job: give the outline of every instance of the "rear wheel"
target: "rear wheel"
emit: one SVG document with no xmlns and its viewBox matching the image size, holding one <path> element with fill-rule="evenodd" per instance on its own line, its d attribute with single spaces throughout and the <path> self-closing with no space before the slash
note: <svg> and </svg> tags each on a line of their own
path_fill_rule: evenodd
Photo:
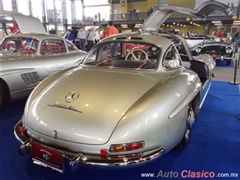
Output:
<svg viewBox="0 0 240 180">
<path fill-rule="evenodd" d="M 188 113 L 186 121 L 186 126 L 183 138 L 182 139 L 179 143 L 175 148 L 179 150 L 181 150 L 185 148 L 188 144 L 190 140 L 191 133 L 193 124 L 195 120 L 195 116 L 194 111 L 192 107 L 192 103 L 190 103 L 189 106 Z"/>
<path fill-rule="evenodd" d="M 230 65 L 232 60 L 227 60 L 227 65 Z"/>
<path fill-rule="evenodd" d="M 0 86 L 0 109 L 2 109 L 5 102 L 5 92 L 3 87 L 1 83 Z"/>
</svg>

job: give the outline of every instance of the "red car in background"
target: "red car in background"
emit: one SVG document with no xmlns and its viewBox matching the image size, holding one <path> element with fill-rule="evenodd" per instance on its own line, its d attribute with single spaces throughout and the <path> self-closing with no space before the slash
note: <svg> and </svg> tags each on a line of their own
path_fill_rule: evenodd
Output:
<svg viewBox="0 0 240 180">
<path fill-rule="evenodd" d="M 14 41 L 9 41 L 5 44 L 3 44 L 4 48 L 10 51 L 14 51 L 16 49 L 16 45 Z M 17 26 L 8 26 L 8 27 L 10 30 L 11 34 L 19 34 L 20 32 L 19 27 Z M 26 42 L 22 42 L 21 45 L 23 47 L 27 46 L 26 45 Z M 1 50 L 3 48 L 1 47 L 0 47 Z M 20 44 L 19 45 L 20 47 Z"/>
<path fill-rule="evenodd" d="M 156 47 L 153 47 L 149 45 L 136 44 L 132 43 L 127 43 L 126 46 L 126 50 L 125 52 L 127 56 L 127 58 L 137 61 L 146 60 L 149 55 L 153 56 L 159 53 L 156 51 L 158 51 Z M 116 52 L 114 56 L 120 56 L 122 51 L 121 52 L 121 48 L 120 44 L 117 48 Z M 107 55 L 110 55 L 110 50 L 108 50 L 107 53 Z"/>
</svg>

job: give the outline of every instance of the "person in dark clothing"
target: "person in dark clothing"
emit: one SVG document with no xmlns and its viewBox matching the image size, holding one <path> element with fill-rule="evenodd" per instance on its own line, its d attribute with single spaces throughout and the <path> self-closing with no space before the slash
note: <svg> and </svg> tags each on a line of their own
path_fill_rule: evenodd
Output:
<svg viewBox="0 0 240 180">
<path fill-rule="evenodd" d="M 92 26 L 91 27 L 87 33 L 87 35 L 85 39 L 85 42 L 87 46 L 88 51 L 90 51 L 93 46 L 94 46 L 95 40 L 95 28 L 96 27 Z"/>
<path fill-rule="evenodd" d="M 239 52 L 238 51 L 238 47 L 240 42 L 240 29 L 237 29 L 237 30 L 235 34 L 235 53 Z"/>
</svg>

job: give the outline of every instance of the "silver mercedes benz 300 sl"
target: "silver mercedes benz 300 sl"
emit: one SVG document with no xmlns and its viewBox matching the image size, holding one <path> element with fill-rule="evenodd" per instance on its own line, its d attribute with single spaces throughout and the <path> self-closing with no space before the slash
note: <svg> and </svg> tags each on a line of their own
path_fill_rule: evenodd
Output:
<svg viewBox="0 0 240 180">
<path fill-rule="evenodd" d="M 79 163 L 97 165 L 122 166 L 142 163 L 160 157 L 175 147 L 181 149 L 188 144 L 193 124 L 206 97 L 211 84 L 211 76 L 215 63 L 210 55 L 201 55 L 194 59 L 184 38 L 159 30 L 159 26 L 167 16 L 172 14 L 173 9 L 197 14 L 199 9 L 194 10 L 176 6 L 167 6 L 158 9 L 146 20 L 138 32 L 117 35 L 108 37 L 93 47 L 79 67 L 59 72 L 47 78 L 38 85 L 28 98 L 22 118 L 14 127 L 15 136 L 21 142 L 20 151 L 23 155 L 31 152 L 34 163 L 62 172 L 68 166 L 74 169 L 78 167 Z M 214 7 L 227 7 L 212 0 L 211 4 L 207 3 L 201 8 Z M 180 54 L 175 46 L 175 42 L 182 43 L 185 54 Z M 189 69 L 183 64 L 182 59 L 189 59 Z"/>
<path fill-rule="evenodd" d="M 59 71 L 78 65 L 83 59 L 86 54 L 85 52 L 78 50 L 78 48 L 66 39 L 56 35 L 52 35 L 45 33 L 45 29 L 39 20 L 33 17 L 23 15 L 18 13 L 8 14 L 16 18 L 21 33 L 7 36 L 3 39 L 0 45 L 0 94 L 0 109 L 4 104 L 4 103 L 28 96 L 33 88 L 41 81 L 48 76 Z M 33 29 L 38 26 L 42 28 Z M 31 26 L 27 24 L 31 22 Z M 37 31 L 33 33 L 27 33 L 30 32 Z M 19 17 L 23 18 L 18 19 Z"/>
</svg>

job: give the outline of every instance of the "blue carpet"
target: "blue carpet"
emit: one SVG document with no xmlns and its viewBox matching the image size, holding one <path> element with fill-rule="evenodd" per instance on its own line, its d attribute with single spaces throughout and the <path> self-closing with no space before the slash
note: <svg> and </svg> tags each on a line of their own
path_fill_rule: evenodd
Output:
<svg viewBox="0 0 240 180">
<path fill-rule="evenodd" d="M 211 172 L 216 176 L 223 173 L 238 173 L 238 178 L 223 178 L 224 180 L 231 179 L 239 179 L 240 173 L 240 122 L 237 118 L 240 113 L 240 97 L 238 87 L 225 82 L 214 81 L 199 116 L 194 125 L 190 144 L 187 148 L 181 151 L 173 150 L 161 158 L 145 164 L 137 166 L 112 168 L 103 167 L 83 166 L 76 173 L 68 172 L 61 174 L 50 169 L 38 166 L 32 163 L 30 156 L 20 156 L 18 152 L 19 146 L 13 134 L 13 128 L 15 124 L 22 116 L 25 100 L 18 101 L 10 104 L 0 112 L 0 180 L 69 180 L 76 179 L 91 180 L 102 179 L 125 180 L 156 179 L 160 179 L 169 172 L 168 179 L 182 179 L 181 174 L 186 177 L 187 171 L 196 172 Z M 152 175 L 156 178 L 146 177 L 142 177 Z M 176 178 L 170 178 L 170 176 L 176 176 Z M 216 177 L 212 179 L 218 179 Z"/>
<path fill-rule="evenodd" d="M 216 60 L 216 66 L 221 67 L 234 68 L 234 60 L 231 60 L 231 64 L 229 65 L 228 66 L 226 61 L 222 61 L 218 60 L 217 62 Z"/>
</svg>

